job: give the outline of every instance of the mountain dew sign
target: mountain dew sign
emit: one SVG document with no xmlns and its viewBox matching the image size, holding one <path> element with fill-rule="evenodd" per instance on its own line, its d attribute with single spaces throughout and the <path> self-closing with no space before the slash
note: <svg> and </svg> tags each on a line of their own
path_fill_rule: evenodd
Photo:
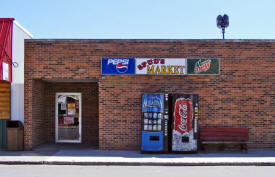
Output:
<svg viewBox="0 0 275 177">
<path fill-rule="evenodd" d="M 201 58 L 197 59 L 187 59 L 187 74 L 190 75 L 218 75 L 219 73 L 220 68 L 220 64 L 219 59 L 207 58 Z"/>
</svg>

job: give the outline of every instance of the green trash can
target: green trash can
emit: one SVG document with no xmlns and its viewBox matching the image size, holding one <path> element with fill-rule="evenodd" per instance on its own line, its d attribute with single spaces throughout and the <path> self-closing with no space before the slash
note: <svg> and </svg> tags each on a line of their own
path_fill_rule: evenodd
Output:
<svg viewBox="0 0 275 177">
<path fill-rule="evenodd" d="M 23 124 L 19 121 L 13 121 L 9 120 L 8 122 L 7 120 L 7 149 L 10 151 L 18 151 L 23 150 Z"/>
<path fill-rule="evenodd" d="M 3 119 L 4 120 L 0 120 L 0 150 L 6 150 L 7 146 L 7 135 L 6 135 L 7 133 L 6 128 L 6 124 L 7 120 Z"/>
</svg>

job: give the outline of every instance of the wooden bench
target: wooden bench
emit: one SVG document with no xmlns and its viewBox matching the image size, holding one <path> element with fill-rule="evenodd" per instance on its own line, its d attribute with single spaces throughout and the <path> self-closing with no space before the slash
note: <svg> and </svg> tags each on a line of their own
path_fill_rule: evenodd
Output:
<svg viewBox="0 0 275 177">
<path fill-rule="evenodd" d="M 241 150 L 245 150 L 247 153 L 248 148 L 247 147 L 247 142 L 249 137 L 248 134 L 248 129 L 246 128 L 200 128 L 200 138 L 199 140 L 200 146 L 204 151 L 207 144 L 239 144 L 241 148 Z"/>
</svg>

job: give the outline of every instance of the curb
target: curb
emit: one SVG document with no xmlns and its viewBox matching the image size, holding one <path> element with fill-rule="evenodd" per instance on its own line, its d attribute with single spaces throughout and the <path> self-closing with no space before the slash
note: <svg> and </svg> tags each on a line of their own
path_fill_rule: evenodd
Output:
<svg viewBox="0 0 275 177">
<path fill-rule="evenodd" d="M 91 165 L 108 166 L 112 165 L 113 166 L 275 166 L 275 162 L 220 162 L 222 163 L 215 162 L 192 162 L 188 163 L 184 162 L 183 163 L 179 162 L 174 163 L 164 162 L 113 162 L 81 162 L 73 161 L 75 162 L 65 161 L 0 161 L 0 165 Z"/>
</svg>

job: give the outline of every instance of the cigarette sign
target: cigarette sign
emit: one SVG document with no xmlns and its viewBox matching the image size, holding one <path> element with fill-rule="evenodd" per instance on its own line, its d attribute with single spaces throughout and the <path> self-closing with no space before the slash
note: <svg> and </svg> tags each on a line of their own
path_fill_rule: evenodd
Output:
<svg viewBox="0 0 275 177">
<path fill-rule="evenodd" d="M 140 58 L 136 58 L 136 61 L 135 74 L 152 75 L 186 75 L 186 59 L 184 58 Z"/>
</svg>

